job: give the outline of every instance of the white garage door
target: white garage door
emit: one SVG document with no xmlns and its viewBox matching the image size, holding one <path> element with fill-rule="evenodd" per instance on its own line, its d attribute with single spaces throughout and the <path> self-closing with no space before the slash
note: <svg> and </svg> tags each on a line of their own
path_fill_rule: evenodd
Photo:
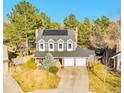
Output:
<svg viewBox="0 0 124 93">
<path fill-rule="evenodd" d="M 74 66 L 74 58 L 64 58 L 64 66 Z"/>
<path fill-rule="evenodd" d="M 76 66 L 86 66 L 86 59 L 84 58 L 76 58 Z"/>
</svg>

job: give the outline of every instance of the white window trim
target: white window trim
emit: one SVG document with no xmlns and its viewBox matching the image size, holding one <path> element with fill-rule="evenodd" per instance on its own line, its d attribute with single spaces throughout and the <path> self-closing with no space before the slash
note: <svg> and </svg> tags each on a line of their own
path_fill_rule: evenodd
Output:
<svg viewBox="0 0 124 93">
<path fill-rule="evenodd" d="M 50 51 L 54 51 L 54 40 L 50 39 L 48 42 L 48 50 Z M 50 48 L 50 44 L 52 44 L 53 45 L 53 49 Z M 51 41 L 52 41 L 52 42 L 51 43 Z"/>
<path fill-rule="evenodd" d="M 70 38 L 68 41 L 67 39 L 67 51 L 73 51 L 73 42 Z M 69 45 L 70 43 L 72 46 L 72 48 L 70 50 Z M 70 42 L 71 40 L 71 44 Z"/>
<path fill-rule="evenodd" d="M 39 39 L 39 51 L 45 51 L 45 42 L 42 38 L 40 41 Z M 40 48 L 40 44 L 43 44 L 43 49 Z"/>
<path fill-rule="evenodd" d="M 58 42 L 58 51 L 63 51 L 64 49 L 64 41 L 61 39 L 59 39 Z M 62 44 L 62 49 L 59 48 L 59 44 Z M 63 42 L 60 42 L 61 41 Z"/>
</svg>

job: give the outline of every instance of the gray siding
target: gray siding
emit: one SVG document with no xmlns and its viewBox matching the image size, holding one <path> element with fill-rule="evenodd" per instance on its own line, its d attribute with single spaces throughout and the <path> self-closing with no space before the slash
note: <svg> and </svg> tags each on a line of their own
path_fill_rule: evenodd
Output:
<svg viewBox="0 0 124 93">
<path fill-rule="evenodd" d="M 45 51 L 48 51 L 48 43 L 45 43 Z"/>
<path fill-rule="evenodd" d="M 74 41 L 73 46 L 73 50 L 76 50 L 76 45 Z"/>
<path fill-rule="evenodd" d="M 64 51 L 67 51 L 67 43 L 64 43 Z"/>
<path fill-rule="evenodd" d="M 36 50 L 39 51 L 39 43 L 36 43 Z"/>
<path fill-rule="evenodd" d="M 58 51 L 58 43 L 54 43 L 54 51 Z"/>
</svg>

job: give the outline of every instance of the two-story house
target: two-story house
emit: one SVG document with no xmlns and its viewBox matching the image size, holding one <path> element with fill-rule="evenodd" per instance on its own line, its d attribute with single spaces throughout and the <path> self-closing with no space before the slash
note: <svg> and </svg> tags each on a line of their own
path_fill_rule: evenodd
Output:
<svg viewBox="0 0 124 93">
<path fill-rule="evenodd" d="M 85 66 L 86 64 L 86 60 L 87 58 L 95 55 L 95 52 L 86 48 L 77 48 L 77 31 L 71 30 L 52 30 L 46 29 L 42 31 L 36 31 L 36 48 L 35 59 L 40 60 L 42 60 L 48 52 L 52 54 L 54 57 L 54 58 L 59 60 L 61 64 L 61 65 L 66 66 Z"/>
</svg>

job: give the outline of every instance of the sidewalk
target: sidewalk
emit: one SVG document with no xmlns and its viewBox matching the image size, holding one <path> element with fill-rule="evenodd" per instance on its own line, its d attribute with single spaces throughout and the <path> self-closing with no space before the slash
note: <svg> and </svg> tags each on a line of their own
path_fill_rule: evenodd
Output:
<svg viewBox="0 0 124 93">
<path fill-rule="evenodd" d="M 23 91 L 17 83 L 9 74 L 5 73 L 3 75 L 3 93 L 25 93 Z"/>
</svg>

